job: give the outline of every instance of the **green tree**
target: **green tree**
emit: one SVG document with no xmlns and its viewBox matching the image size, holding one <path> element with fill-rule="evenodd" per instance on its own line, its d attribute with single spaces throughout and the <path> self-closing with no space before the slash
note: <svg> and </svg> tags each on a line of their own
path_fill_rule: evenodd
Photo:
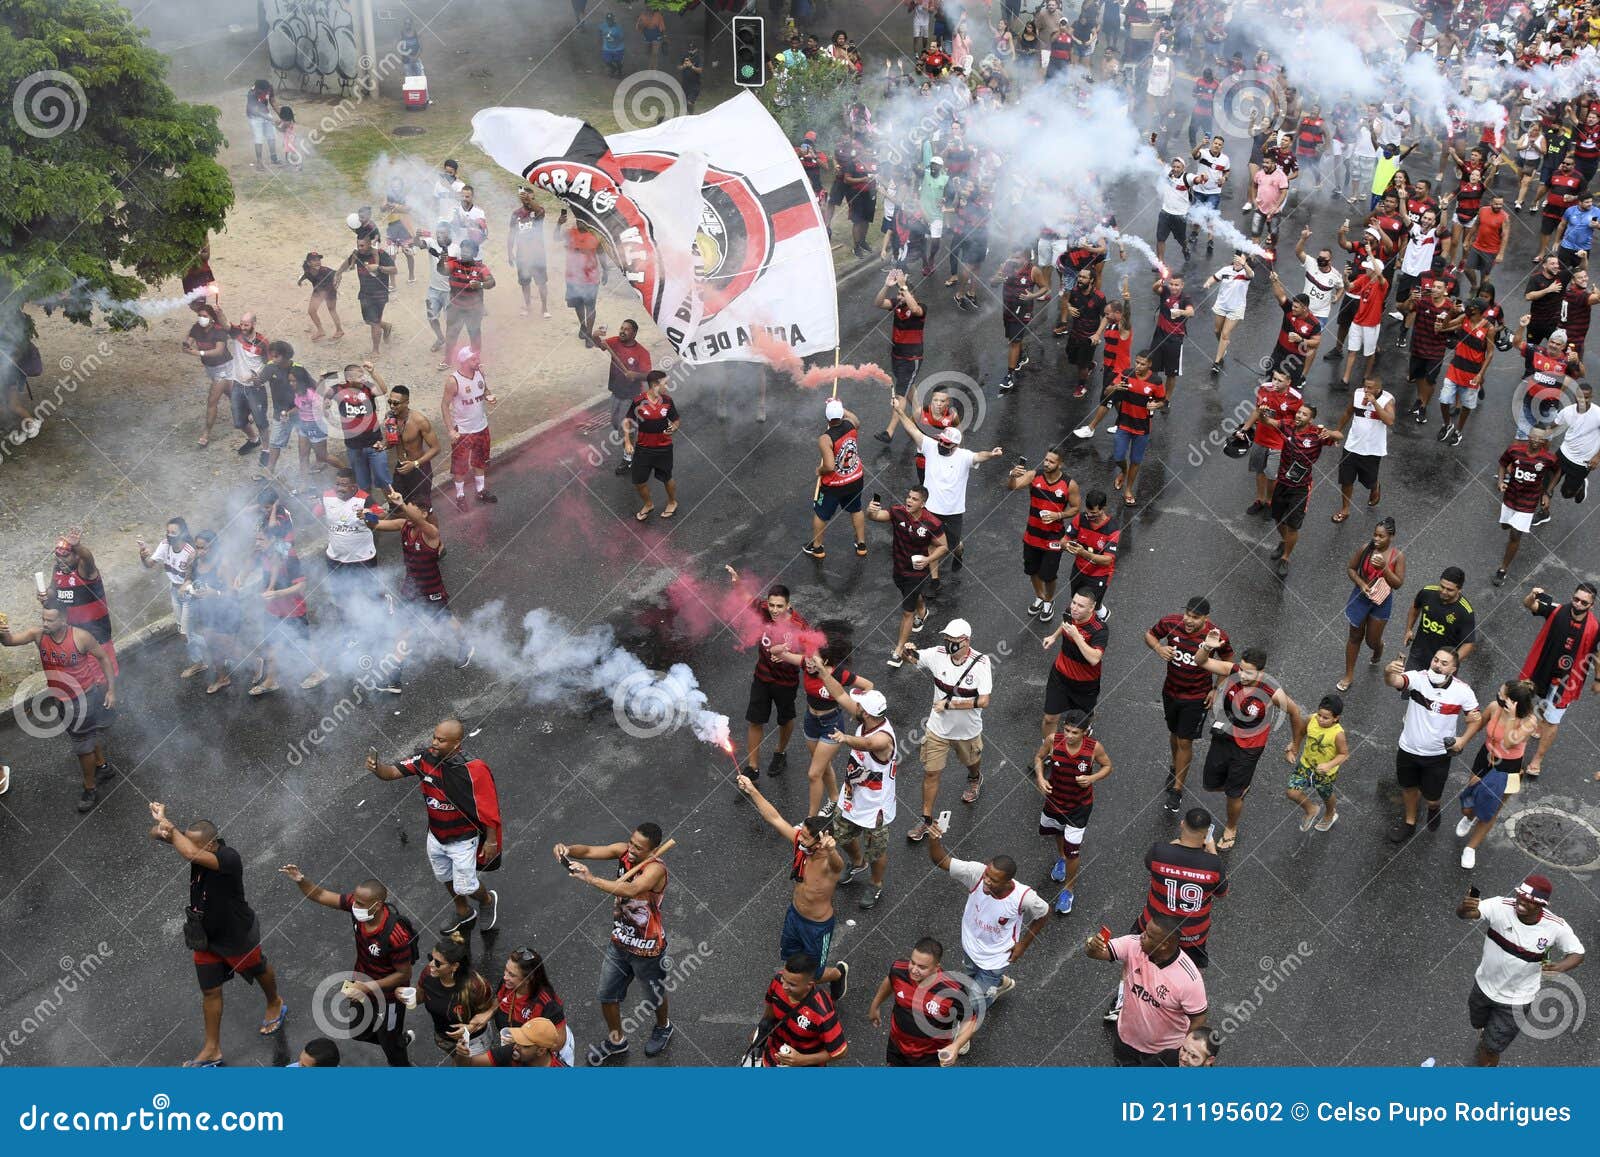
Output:
<svg viewBox="0 0 1600 1157">
<path fill-rule="evenodd" d="M 860 89 L 849 70 L 824 55 L 787 68 L 774 68 L 769 61 L 767 84 L 758 91 L 758 96 L 791 141 L 799 141 L 806 130 L 818 129 L 826 142 L 844 122 L 844 114 L 849 104 L 861 97 Z"/>
<path fill-rule="evenodd" d="M 108 0 L 0 0 L 0 91 L 9 107 L 0 112 L 0 337 L 26 326 L 21 306 L 72 291 L 63 306 L 74 321 L 88 321 L 95 292 L 104 301 L 136 298 L 150 285 L 188 269 L 211 232 L 220 229 L 235 197 L 227 173 L 214 157 L 224 141 L 215 108 L 178 102 L 165 81 L 166 59 L 150 46 L 127 12 Z M 123 327 L 139 324 L 135 316 L 119 310 L 110 321 Z"/>
</svg>

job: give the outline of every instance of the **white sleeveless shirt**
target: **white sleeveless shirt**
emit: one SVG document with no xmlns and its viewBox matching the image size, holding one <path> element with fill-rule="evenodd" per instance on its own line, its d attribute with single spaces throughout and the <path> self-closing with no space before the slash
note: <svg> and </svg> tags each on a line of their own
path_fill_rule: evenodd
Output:
<svg viewBox="0 0 1600 1157">
<path fill-rule="evenodd" d="M 844 784 L 841 788 L 838 804 L 839 814 L 858 826 L 870 830 L 893 823 L 896 815 L 895 778 L 899 744 L 893 726 L 885 719 L 873 732 L 865 732 L 865 724 L 858 724 L 855 733 L 858 737 L 886 731 L 892 742 L 888 758 L 882 761 L 869 751 L 853 750 L 849 753 Z"/>
<path fill-rule="evenodd" d="M 452 371 L 456 386 L 456 391 L 451 402 L 451 417 L 457 431 L 462 434 L 476 433 L 488 429 L 486 402 L 487 389 L 482 372 L 478 369 L 470 379 L 457 372 Z"/>
</svg>

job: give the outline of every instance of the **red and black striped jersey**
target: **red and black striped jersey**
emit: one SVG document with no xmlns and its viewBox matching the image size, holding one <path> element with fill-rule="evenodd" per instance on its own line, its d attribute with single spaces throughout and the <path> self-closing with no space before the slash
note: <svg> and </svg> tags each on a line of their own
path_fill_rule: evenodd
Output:
<svg viewBox="0 0 1600 1157">
<path fill-rule="evenodd" d="M 651 401 L 647 394 L 642 394 L 631 403 L 627 416 L 633 421 L 637 431 L 635 441 L 639 448 L 663 448 L 672 446 L 672 435 L 669 431 L 669 426 L 678 421 L 679 416 L 672 398 L 664 395 L 655 401 Z"/>
<path fill-rule="evenodd" d="M 891 331 L 891 353 L 893 357 L 908 360 L 917 360 L 923 356 L 926 315 L 924 311 L 910 309 L 902 305 L 896 305 L 892 312 Z"/>
<path fill-rule="evenodd" d="M 1180 940 L 1184 947 L 1204 947 L 1208 936 L 1213 898 L 1227 894 L 1228 882 L 1220 856 L 1203 848 L 1174 843 L 1157 843 L 1146 853 L 1145 864 L 1150 873 L 1150 886 L 1145 907 L 1137 922 L 1137 928 L 1142 931 L 1151 917 L 1158 914 L 1177 916 L 1184 922 Z"/>
<path fill-rule="evenodd" d="M 103 577 L 98 572 L 93 579 L 84 579 L 76 569 L 54 573 L 54 599 L 64 609 L 69 625 L 83 628 L 102 644 L 108 643 L 112 638 L 111 619 L 105 593 Z"/>
<path fill-rule="evenodd" d="M 802 689 L 808 705 L 815 713 L 822 714 L 837 709 L 838 705 L 829 692 L 821 677 L 801 668 Z M 832 675 L 839 685 L 847 690 L 855 683 L 857 676 L 842 665 L 832 669 Z"/>
<path fill-rule="evenodd" d="M 1578 202 L 1584 183 L 1583 175 L 1576 170 L 1566 171 L 1557 170 L 1549 177 L 1547 197 L 1543 209 L 1543 217 L 1549 221 L 1558 221 L 1564 214 L 1567 209 Z"/>
<path fill-rule="evenodd" d="M 417 778 L 426 807 L 429 832 L 438 843 L 447 844 L 481 836 L 491 816 L 498 825 L 498 800 L 488 766 L 478 759 L 458 758 L 459 752 L 444 760 L 437 760 L 425 750 L 396 765 L 403 774 Z M 446 781 L 447 776 L 455 780 L 456 795 L 453 799 Z"/>
<path fill-rule="evenodd" d="M 764 1061 L 769 1066 L 775 1065 L 780 1049 L 786 1046 L 794 1053 L 812 1053 L 824 1051 L 835 1057 L 842 1052 L 847 1042 L 832 998 L 825 986 L 817 985 L 799 1004 L 791 1003 L 782 983 L 781 976 L 774 976 L 765 995 L 765 1015 L 776 1023 L 763 1046 Z"/>
<path fill-rule="evenodd" d="M 1463 328 L 1454 350 L 1446 375 L 1449 382 L 1470 388 L 1478 388 L 1473 380 L 1483 369 L 1488 356 L 1490 337 L 1493 327 L 1488 318 L 1484 317 L 1475 324 L 1469 323 Z"/>
<path fill-rule="evenodd" d="M 1215 98 L 1221 82 L 1216 79 L 1207 80 L 1203 75 L 1196 79 L 1193 89 L 1193 116 L 1207 119 L 1213 115 Z"/>
<path fill-rule="evenodd" d="M 1325 440 L 1326 428 L 1312 422 L 1304 428 L 1285 431 L 1283 444 L 1279 451 L 1280 457 L 1276 481 L 1277 487 L 1310 490 L 1314 482 L 1314 467 L 1329 443 Z"/>
<path fill-rule="evenodd" d="M 1162 693 L 1164 697 L 1187 701 L 1203 700 L 1213 687 L 1213 675 L 1197 666 L 1195 657 L 1199 646 L 1211 630 L 1218 629 L 1208 618 L 1194 633 L 1186 632 L 1182 614 L 1171 614 L 1162 618 L 1148 631 L 1158 642 L 1173 649 L 1174 655 L 1167 661 Z M 1223 643 L 1210 657 L 1227 662 L 1233 661 L 1233 650 L 1226 634 L 1219 629 Z"/>
<path fill-rule="evenodd" d="M 443 544 L 429 546 L 419 526 L 408 521 L 402 531 L 402 547 L 405 572 L 402 584 L 402 594 L 404 598 L 444 605 L 448 603 L 448 597 L 439 564 L 443 554 Z"/>
<path fill-rule="evenodd" d="M 1042 471 L 1036 471 L 1029 487 L 1029 509 L 1023 536 L 1024 544 L 1041 549 L 1060 549 L 1060 541 L 1068 526 L 1065 518 L 1046 523 L 1039 517 L 1046 511 L 1059 515 L 1067 510 L 1071 500 L 1072 479 L 1064 473 L 1054 482 L 1047 479 Z"/>
<path fill-rule="evenodd" d="M 1159 381 L 1119 376 L 1113 388 L 1105 397 L 1105 402 L 1116 406 L 1118 417 L 1118 429 L 1132 435 L 1147 435 L 1150 431 L 1151 403 L 1166 399 L 1165 385 Z"/>
<path fill-rule="evenodd" d="M 1526 513 L 1536 511 L 1559 465 L 1555 457 L 1547 448 L 1534 452 L 1525 441 L 1515 441 L 1500 455 L 1499 464 L 1507 483 L 1502 502 L 1512 511 Z"/>
<path fill-rule="evenodd" d="M 919 570 L 911 564 L 913 555 L 927 556 L 937 539 L 944 534 L 942 521 L 924 507 L 914 519 L 904 505 L 896 504 L 889 508 L 892 537 L 892 563 L 894 576 L 903 578 L 926 575 L 926 568 Z"/>
<path fill-rule="evenodd" d="M 1083 656 L 1076 643 L 1063 634 L 1060 640 L 1058 652 L 1054 661 L 1054 670 L 1064 678 L 1074 683 L 1099 684 L 1103 665 L 1103 652 L 1100 661 L 1091 664 Z M 1090 648 L 1103 651 L 1108 641 L 1109 629 L 1097 615 L 1091 613 L 1087 622 L 1079 623 L 1074 620 L 1068 620 L 1076 628 Z"/>
<path fill-rule="evenodd" d="M 376 981 L 415 964 L 418 952 L 416 932 L 410 921 L 385 902 L 381 909 L 376 929 L 370 931 L 352 916 L 357 952 L 353 970 Z M 353 893 L 344 893 L 339 896 L 339 907 L 349 913 L 353 905 Z M 391 1003 L 398 999 L 395 989 L 387 989 L 386 996 Z"/>
<path fill-rule="evenodd" d="M 1284 304 L 1280 330 L 1277 341 L 1278 346 L 1289 353 L 1297 354 L 1304 352 L 1305 346 L 1289 341 L 1289 334 L 1296 334 L 1305 342 L 1320 334 L 1322 327 L 1321 321 L 1308 311 L 1298 315 L 1293 312 L 1294 302 Z"/>
<path fill-rule="evenodd" d="M 1442 360 L 1445 355 L 1448 335 L 1438 332 L 1438 325 L 1454 316 L 1460 307 L 1448 295 L 1442 303 L 1436 305 L 1425 289 L 1413 305 L 1414 322 L 1410 344 L 1412 356 L 1419 359 L 1434 361 Z"/>
<path fill-rule="evenodd" d="M 1131 366 L 1132 356 L 1132 337 L 1130 328 L 1123 324 L 1108 324 L 1102 335 L 1103 366 L 1117 373 L 1126 373 Z"/>
<path fill-rule="evenodd" d="M 1038 288 L 1035 276 L 1035 268 L 1031 260 L 1009 261 L 1002 271 L 1002 297 L 1005 308 L 1013 312 L 1031 311 L 1034 305 L 1033 300 L 1024 300 L 1024 295 L 1034 293 Z"/>
<path fill-rule="evenodd" d="M 1156 330 L 1163 335 L 1185 336 L 1189 317 L 1173 317 L 1173 311 L 1193 309 L 1193 302 L 1187 293 L 1177 292 L 1157 292 L 1158 304 L 1155 321 Z"/>
<path fill-rule="evenodd" d="M 936 970 L 919 984 L 911 978 L 909 960 L 899 960 L 891 964 L 888 975 L 894 1004 L 890 1025 L 890 1041 L 894 1048 L 906 1057 L 924 1057 L 932 1054 L 952 1041 L 966 1018 L 970 1000 L 966 988 L 943 970 Z"/>
<path fill-rule="evenodd" d="M 797 613 L 792 610 L 781 624 L 774 622 L 763 597 L 752 601 L 752 607 L 762 626 L 762 635 L 758 641 L 755 678 L 772 685 L 788 687 L 797 686 L 799 682 L 799 668 L 791 663 L 778 661 L 771 656 L 770 649 L 780 643 L 786 643 L 793 649 L 799 649 L 800 636 L 809 629 L 809 624 Z"/>
<path fill-rule="evenodd" d="M 1296 141 L 1297 152 L 1301 156 L 1314 155 L 1324 144 L 1327 136 L 1325 124 L 1321 117 L 1304 117 L 1299 124 Z"/>
<path fill-rule="evenodd" d="M 1066 537 L 1077 543 L 1091 553 L 1111 556 L 1110 562 L 1105 564 L 1090 563 L 1081 557 L 1075 557 L 1074 566 L 1075 572 L 1087 577 L 1109 579 L 1114 573 L 1120 540 L 1120 529 L 1113 529 L 1111 517 L 1107 514 L 1099 524 L 1090 524 L 1088 513 L 1079 513 L 1069 524 Z"/>
<path fill-rule="evenodd" d="M 1104 315 L 1107 302 L 1105 295 L 1091 286 L 1086 290 L 1074 286 L 1067 295 L 1067 301 L 1078 312 L 1071 322 L 1071 335 L 1083 339 L 1091 338 L 1098 328 Z"/>
<path fill-rule="evenodd" d="M 1048 789 L 1048 804 L 1057 815 L 1067 815 L 1093 805 L 1094 799 L 1093 785 L 1080 785 L 1077 778 L 1091 775 L 1095 772 L 1094 756 L 1098 743 L 1093 736 L 1084 735 L 1077 751 L 1068 750 L 1063 732 L 1058 731 L 1053 738 L 1052 749 L 1043 762 Z"/>
<path fill-rule="evenodd" d="M 564 1027 L 566 1020 L 563 1003 L 548 985 L 530 993 L 517 993 L 503 982 L 497 993 L 497 1019 L 500 1027 L 515 1027 L 523 1025 L 536 1018 L 545 1018 L 558 1028 Z"/>
</svg>

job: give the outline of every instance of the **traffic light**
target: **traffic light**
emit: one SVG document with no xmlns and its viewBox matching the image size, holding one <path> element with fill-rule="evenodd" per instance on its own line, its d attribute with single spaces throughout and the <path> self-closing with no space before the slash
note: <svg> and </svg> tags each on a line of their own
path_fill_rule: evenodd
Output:
<svg viewBox="0 0 1600 1157">
<path fill-rule="evenodd" d="M 757 16 L 736 15 L 732 19 L 734 49 L 735 85 L 748 88 L 763 88 L 766 78 L 766 56 L 764 34 L 764 18 Z"/>
</svg>

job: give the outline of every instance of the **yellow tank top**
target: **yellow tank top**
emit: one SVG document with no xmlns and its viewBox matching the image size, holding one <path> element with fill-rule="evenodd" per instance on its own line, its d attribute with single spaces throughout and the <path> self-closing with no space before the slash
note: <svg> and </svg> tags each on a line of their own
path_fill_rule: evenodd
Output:
<svg viewBox="0 0 1600 1157">
<path fill-rule="evenodd" d="M 1326 728 L 1322 726 L 1314 714 L 1308 719 L 1306 733 L 1300 761 L 1302 767 L 1313 768 L 1336 757 L 1337 753 L 1337 737 L 1344 732 L 1342 724 L 1337 722 Z"/>
</svg>

